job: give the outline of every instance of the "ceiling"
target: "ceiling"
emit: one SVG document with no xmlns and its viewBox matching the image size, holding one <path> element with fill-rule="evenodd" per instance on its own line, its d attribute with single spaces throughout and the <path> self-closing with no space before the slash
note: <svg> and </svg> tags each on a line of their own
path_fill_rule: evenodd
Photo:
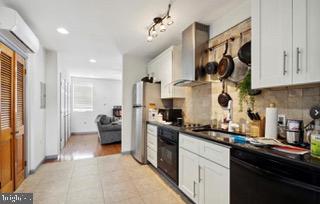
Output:
<svg viewBox="0 0 320 204">
<path fill-rule="evenodd" d="M 241 3 L 244 0 L 172 0 L 172 9 L 171 14 L 175 23 L 169 27 L 165 33 L 160 33 L 158 37 L 151 43 L 146 42 L 146 37 L 147 29 L 154 17 L 166 12 L 167 6 L 170 0 L 26 0 L 1 0 L 5 5 L 18 11 L 39 38 L 44 47 L 51 50 L 56 50 L 59 54 L 59 62 L 62 67 L 66 68 L 71 75 L 84 76 L 103 78 L 121 78 L 122 58 L 123 54 L 129 54 L 147 57 L 153 57 L 170 45 L 180 43 L 181 32 L 194 21 L 210 24 L 216 19 L 223 15 L 226 11 Z M 62 35 L 56 32 L 56 28 L 61 26 L 64 27 L 71 33 L 68 35 Z M 93 64 L 87 61 L 92 58 L 96 59 L 97 63 Z"/>
</svg>

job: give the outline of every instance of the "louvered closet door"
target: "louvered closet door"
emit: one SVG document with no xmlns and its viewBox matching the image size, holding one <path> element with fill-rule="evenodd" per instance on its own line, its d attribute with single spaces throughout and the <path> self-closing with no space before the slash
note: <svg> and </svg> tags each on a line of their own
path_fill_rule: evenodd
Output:
<svg viewBox="0 0 320 204">
<path fill-rule="evenodd" d="M 25 173 L 24 140 L 24 136 L 25 138 L 24 129 L 24 82 L 25 64 L 25 60 L 20 56 L 16 54 L 15 57 L 16 61 L 15 66 L 15 117 L 15 138 L 14 142 L 15 146 L 15 188 L 17 188 L 23 181 L 25 177 Z"/>
<path fill-rule="evenodd" d="M 1 129 L 0 136 L 0 172 L 1 192 L 12 192 L 14 188 L 13 153 L 13 139 L 12 135 L 13 117 L 13 85 L 14 55 L 13 51 L 8 48 L 4 45 L 0 43 L 0 96 L 1 100 L 0 107 L 1 114 L 0 125 Z"/>
</svg>

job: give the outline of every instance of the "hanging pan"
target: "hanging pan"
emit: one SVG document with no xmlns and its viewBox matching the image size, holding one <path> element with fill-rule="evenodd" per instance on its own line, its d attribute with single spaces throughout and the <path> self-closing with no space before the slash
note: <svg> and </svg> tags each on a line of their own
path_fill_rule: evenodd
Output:
<svg viewBox="0 0 320 204">
<path fill-rule="evenodd" d="M 231 96 L 226 92 L 228 91 L 225 91 L 225 82 L 223 79 L 222 84 L 222 92 L 220 95 L 219 93 L 218 100 L 219 105 L 225 108 L 228 107 L 228 104 L 230 100 L 232 100 Z"/>
<path fill-rule="evenodd" d="M 234 69 L 234 63 L 233 59 L 231 55 L 227 54 L 229 45 L 228 41 L 227 39 L 225 46 L 225 50 L 222 58 L 219 63 L 218 68 L 218 73 L 220 80 L 227 79 L 232 73 Z"/>
<path fill-rule="evenodd" d="M 240 60 L 238 56 L 233 58 L 234 64 L 234 70 L 231 75 L 228 79 L 229 80 L 235 83 L 239 83 L 240 82 L 247 76 L 248 72 L 248 65 L 244 63 Z M 243 36 L 241 32 L 239 42 L 239 47 L 243 46 L 242 45 Z"/>
<path fill-rule="evenodd" d="M 207 63 L 205 67 L 206 73 L 209 75 L 213 75 L 217 73 L 218 67 L 218 62 L 214 61 L 211 61 Z M 210 48 L 209 51 L 213 51 L 214 53 L 214 59 L 216 59 L 216 52 L 214 48 Z"/>
</svg>

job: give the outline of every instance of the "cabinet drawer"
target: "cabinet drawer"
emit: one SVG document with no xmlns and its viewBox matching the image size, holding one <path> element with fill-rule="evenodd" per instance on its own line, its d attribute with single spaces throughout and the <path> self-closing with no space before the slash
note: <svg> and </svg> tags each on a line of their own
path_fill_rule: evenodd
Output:
<svg viewBox="0 0 320 204">
<path fill-rule="evenodd" d="M 179 133 L 179 147 L 181 147 L 194 153 L 199 154 L 200 146 L 201 142 L 200 140 L 188 135 L 182 134 L 184 133 Z"/>
<path fill-rule="evenodd" d="M 224 147 L 220 145 L 216 144 L 210 142 L 202 141 L 200 147 L 200 156 L 201 156 L 211 161 L 223 166 L 227 168 L 229 168 L 230 164 L 229 159 L 230 161 L 230 150 L 228 147 Z"/>
<path fill-rule="evenodd" d="M 148 133 L 147 136 L 147 146 L 152 149 L 152 150 L 157 151 L 157 137 L 153 135 Z"/>
<path fill-rule="evenodd" d="M 157 152 L 148 147 L 147 150 L 147 159 L 153 166 L 157 168 Z"/>
<path fill-rule="evenodd" d="M 153 134 L 151 135 L 157 136 L 157 126 L 152 125 L 148 124 L 147 127 L 147 133 L 149 134 Z"/>
</svg>

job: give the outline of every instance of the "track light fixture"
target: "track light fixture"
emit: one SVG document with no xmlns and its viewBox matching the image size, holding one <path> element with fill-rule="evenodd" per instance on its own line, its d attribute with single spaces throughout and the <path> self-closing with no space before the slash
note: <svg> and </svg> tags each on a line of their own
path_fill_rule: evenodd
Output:
<svg viewBox="0 0 320 204">
<path fill-rule="evenodd" d="M 171 4 L 169 4 L 168 7 L 168 9 L 166 13 L 163 17 L 155 17 L 152 24 L 149 28 L 148 31 L 147 40 L 148 42 L 152 42 L 154 38 L 156 38 L 158 35 L 157 29 L 158 30 L 161 32 L 165 32 L 168 26 L 172 25 L 173 23 L 172 17 L 170 16 Z"/>
</svg>

